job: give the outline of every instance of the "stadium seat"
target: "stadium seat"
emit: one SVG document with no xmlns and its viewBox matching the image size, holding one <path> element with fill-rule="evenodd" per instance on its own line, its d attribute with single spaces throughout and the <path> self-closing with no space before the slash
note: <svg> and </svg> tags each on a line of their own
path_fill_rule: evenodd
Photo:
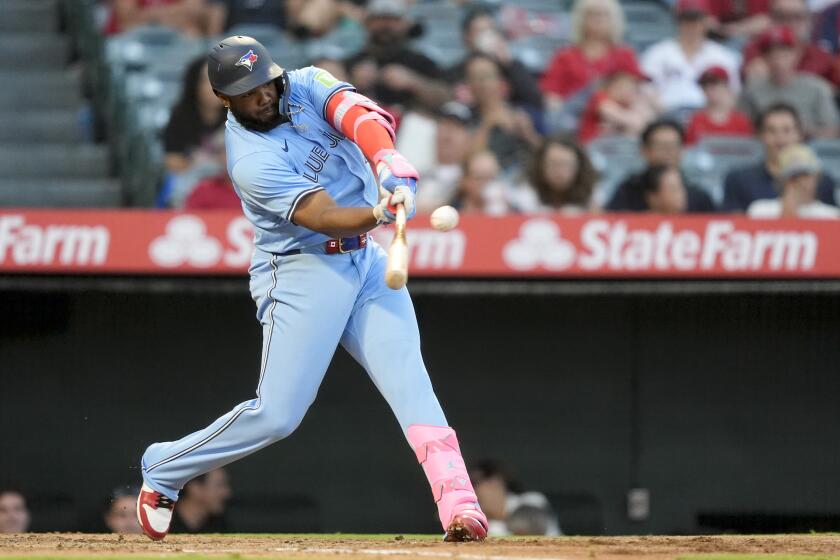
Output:
<svg viewBox="0 0 840 560">
<path fill-rule="evenodd" d="M 639 53 L 643 52 L 646 48 L 659 41 L 673 36 L 675 32 L 675 25 L 671 13 L 658 3 L 648 2 L 631 2 L 623 5 L 626 21 L 625 41 Z"/>
<path fill-rule="evenodd" d="M 67 109 L 31 110 L 12 111 L 8 110 L 0 110 L 0 121 L 3 125 L 0 129 L 0 143 L 12 142 L 17 143 L 36 142 L 40 143 L 49 142 L 61 142 L 72 143 L 89 141 L 91 134 L 89 119 L 86 108 L 71 108 Z"/>
<path fill-rule="evenodd" d="M 34 69 L 61 68 L 68 62 L 69 44 L 67 38 L 49 33 L 40 33 L 20 32 L 14 31 L 0 33 L 0 52 L 3 52 L 3 56 L 0 60 L 0 71 L 10 69 L 25 71 Z"/>
<path fill-rule="evenodd" d="M 755 139 L 729 136 L 709 136 L 701 140 L 695 147 L 684 152 L 682 168 L 689 181 L 706 190 L 713 199 L 718 206 L 723 201 L 723 184 L 726 174 L 732 169 L 749 165 L 761 159 L 763 155 L 763 145 Z"/>
<path fill-rule="evenodd" d="M 642 169 L 646 163 L 640 156 L 638 139 L 634 138 L 622 137 L 605 137 L 595 139 L 587 145 L 587 151 L 594 167 L 599 174 L 597 201 L 602 204 L 609 200 L 620 182 L 628 175 Z"/>
<path fill-rule="evenodd" d="M 54 33 L 58 28 L 58 6 L 56 0 L 1 0 L 0 5 L 0 32 L 31 33 Z"/>
<path fill-rule="evenodd" d="M 101 208 L 118 207 L 122 205 L 122 188 L 118 179 L 64 178 L 12 179 L 0 178 L 0 206 L 39 207 L 58 207 Z"/>
<path fill-rule="evenodd" d="M 156 26 L 138 27 L 108 40 L 106 53 L 107 59 L 114 66 L 130 69 L 143 69 L 150 65 L 157 64 L 168 64 L 175 67 L 184 66 L 197 57 L 205 55 L 207 50 L 207 43 L 202 40 L 188 38 L 181 35 L 176 31 L 165 27 Z"/>
<path fill-rule="evenodd" d="M 836 139 L 821 139 L 812 141 L 810 145 L 821 161 L 825 172 L 834 177 L 836 181 L 840 182 L 840 140 Z"/>
<path fill-rule="evenodd" d="M 32 146 L 19 143 L 2 143 L 0 147 L 0 167 L 4 176 L 19 177 L 104 177 L 109 174 L 110 166 L 108 151 L 104 146 L 85 144 L 38 144 L 36 151 Z"/>
<path fill-rule="evenodd" d="M 359 52 L 364 46 L 366 39 L 366 33 L 362 27 L 355 25 L 342 25 L 337 29 L 323 37 L 307 41 L 303 49 L 308 62 L 321 58 L 340 60 L 347 58 Z"/>
<path fill-rule="evenodd" d="M 535 35 L 512 41 L 510 44 L 513 56 L 516 58 L 530 70 L 535 73 L 542 73 L 552 58 L 556 50 L 568 44 L 568 42 L 545 36 Z"/>
<path fill-rule="evenodd" d="M 264 45 L 272 44 L 278 41 L 282 40 L 282 31 L 276 26 L 269 24 L 240 24 L 231 28 L 224 34 L 226 37 L 239 35 L 251 37 L 255 39 Z"/>
</svg>

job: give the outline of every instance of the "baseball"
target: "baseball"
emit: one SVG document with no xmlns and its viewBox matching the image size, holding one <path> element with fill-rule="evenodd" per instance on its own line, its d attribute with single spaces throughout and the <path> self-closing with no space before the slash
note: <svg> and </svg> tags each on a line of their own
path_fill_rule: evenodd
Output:
<svg viewBox="0 0 840 560">
<path fill-rule="evenodd" d="M 448 205 L 437 208 L 431 215 L 431 224 L 436 230 L 443 231 L 448 231 L 456 227 L 459 221 L 459 212 L 453 207 Z"/>
</svg>

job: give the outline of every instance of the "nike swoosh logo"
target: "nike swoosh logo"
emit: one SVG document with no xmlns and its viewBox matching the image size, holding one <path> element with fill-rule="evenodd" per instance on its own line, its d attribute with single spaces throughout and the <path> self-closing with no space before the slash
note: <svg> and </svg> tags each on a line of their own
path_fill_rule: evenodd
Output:
<svg viewBox="0 0 840 560">
<path fill-rule="evenodd" d="M 283 145 L 281 148 L 284 150 L 282 151 L 288 152 L 288 148 L 287 141 L 285 140 L 283 140 Z"/>
</svg>

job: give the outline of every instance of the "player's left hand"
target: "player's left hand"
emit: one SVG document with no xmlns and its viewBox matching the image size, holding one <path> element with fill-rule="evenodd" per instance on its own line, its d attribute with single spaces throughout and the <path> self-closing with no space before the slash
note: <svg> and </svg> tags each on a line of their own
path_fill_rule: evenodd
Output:
<svg viewBox="0 0 840 560">
<path fill-rule="evenodd" d="M 396 205 L 402 203 L 406 213 L 406 219 L 409 220 L 413 218 L 416 212 L 415 195 L 407 186 L 398 186 L 393 194 L 387 193 L 373 210 L 374 214 L 378 221 L 384 223 L 393 223 L 396 219 Z"/>
<path fill-rule="evenodd" d="M 408 187 L 412 193 L 416 193 L 417 183 L 420 174 L 417 171 L 402 154 L 392 149 L 383 149 L 374 157 L 374 162 L 380 186 L 389 192 L 394 193 L 396 188 L 400 186 Z"/>
</svg>

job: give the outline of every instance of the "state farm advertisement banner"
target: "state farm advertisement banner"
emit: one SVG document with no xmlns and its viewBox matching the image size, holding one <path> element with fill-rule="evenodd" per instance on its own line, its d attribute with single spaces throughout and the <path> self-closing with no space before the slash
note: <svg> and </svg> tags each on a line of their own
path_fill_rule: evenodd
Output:
<svg viewBox="0 0 840 560">
<path fill-rule="evenodd" d="M 757 220 L 725 215 L 665 218 L 656 216 L 612 214 L 569 218 L 545 215 L 506 217 L 463 216 L 457 229 L 442 233 L 431 228 L 427 217 L 420 216 L 408 224 L 411 277 L 591 277 L 840 278 L 840 222 L 795 220 Z M 0 209 L 0 273 L 30 273 L 239 275 L 247 271 L 253 245 L 251 226 L 241 214 L 225 212 L 183 213 L 158 211 L 37 211 Z M 391 227 L 381 227 L 372 235 L 386 247 L 392 235 Z"/>
</svg>

